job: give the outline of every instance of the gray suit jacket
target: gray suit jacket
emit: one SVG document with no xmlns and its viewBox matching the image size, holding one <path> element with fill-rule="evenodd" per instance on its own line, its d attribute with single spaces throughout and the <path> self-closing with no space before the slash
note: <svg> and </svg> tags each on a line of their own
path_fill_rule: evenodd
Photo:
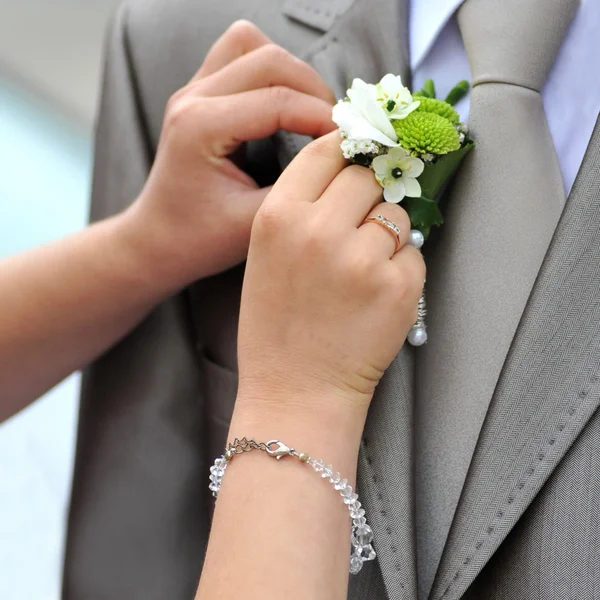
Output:
<svg viewBox="0 0 600 600">
<path fill-rule="evenodd" d="M 448 369 L 423 361 L 421 352 L 404 348 L 381 381 L 369 415 L 360 454 L 359 487 L 374 530 L 378 559 L 350 580 L 350 599 L 472 599 L 583 600 L 600 598 L 600 416 L 596 412 L 600 399 L 600 127 L 596 128 L 578 178 L 525 307 L 514 306 L 521 319 L 492 395 L 475 450 L 465 447 L 467 471 L 457 504 L 449 507 L 415 491 L 415 465 L 420 453 L 419 430 L 427 415 L 414 419 L 414 404 L 424 377 L 448 377 Z M 94 364 L 85 374 L 63 591 L 66 600 L 192 599 L 202 564 L 211 513 L 207 474 L 212 459 L 223 449 L 236 391 L 236 332 L 243 267 L 198 283 L 158 307 L 143 324 Z M 340 96 L 351 75 L 373 80 L 390 71 L 408 78 L 407 9 L 405 0 L 234 0 L 217 4 L 190 0 L 134 0 L 121 8 L 111 29 L 97 140 L 92 216 L 96 220 L 123 210 L 140 192 L 153 158 L 167 99 L 194 74 L 212 42 L 238 17 L 256 22 L 273 40 L 313 63 Z M 270 140 L 248 146 L 248 171 L 262 184 L 276 178 L 282 154 L 293 155 L 303 140 L 282 135 L 278 144 Z M 441 559 L 419 539 L 418 516 L 439 509 L 449 524 Z M 444 440 L 448 448 L 462 451 L 460 434 Z M 474 323 L 484 336 L 486 323 Z"/>
</svg>

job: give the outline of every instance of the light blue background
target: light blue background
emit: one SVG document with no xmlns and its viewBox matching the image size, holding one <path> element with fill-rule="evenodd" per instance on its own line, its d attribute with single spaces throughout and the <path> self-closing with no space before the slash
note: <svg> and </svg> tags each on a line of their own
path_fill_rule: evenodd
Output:
<svg viewBox="0 0 600 600">
<path fill-rule="evenodd" d="M 59 600 L 65 523 L 74 449 L 79 375 L 74 375 L 32 406 L 0 426 L 0 599 L 5 600 Z M 83 227 L 87 219 L 91 164 L 91 135 L 12 82 L 0 77 L 0 258 L 58 238 Z M 0 288 L 0 311 L 2 293 Z"/>
</svg>

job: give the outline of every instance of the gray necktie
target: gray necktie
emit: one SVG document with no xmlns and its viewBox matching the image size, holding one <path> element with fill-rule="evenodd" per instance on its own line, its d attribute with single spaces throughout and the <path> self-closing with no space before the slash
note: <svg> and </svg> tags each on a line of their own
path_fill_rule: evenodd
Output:
<svg viewBox="0 0 600 600">
<path fill-rule="evenodd" d="M 578 6 L 578 0 L 466 0 L 458 11 L 458 20 L 471 67 L 473 87 L 469 120 L 470 132 L 477 144 L 461 168 L 450 195 L 445 224 L 428 260 L 429 343 L 421 350 L 418 358 L 416 459 L 418 548 L 421 598 L 430 589 L 488 405 L 523 310 L 565 202 L 565 192 L 540 93 Z"/>
</svg>

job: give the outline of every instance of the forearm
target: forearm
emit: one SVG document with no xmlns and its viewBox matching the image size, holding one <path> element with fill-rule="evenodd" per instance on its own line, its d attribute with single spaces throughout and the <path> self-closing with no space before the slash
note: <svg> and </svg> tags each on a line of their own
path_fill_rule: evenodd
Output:
<svg viewBox="0 0 600 600">
<path fill-rule="evenodd" d="M 91 361 L 128 332 L 162 299 L 174 290 L 174 281 L 153 271 L 147 252 L 134 228 L 130 226 L 130 216 L 125 214 L 94 225 L 76 234 L 35 250 L 11 257 L 0 263 L 1 308 L 0 313 L 0 421 L 24 407 L 67 375 Z"/>
<path fill-rule="evenodd" d="M 252 452 L 234 458 L 227 468 L 215 511 L 208 550 L 197 599 L 231 598 L 242 594 L 249 600 L 280 597 L 290 600 L 342 599 L 346 597 L 350 552 L 350 517 L 340 495 L 328 480 L 321 478 L 310 466 L 288 457 L 278 461 L 262 452 Z M 261 441 L 278 439 L 302 452 L 331 464 L 354 487 L 359 444 L 366 414 L 358 414 L 354 408 L 339 409 L 339 398 L 318 397 L 318 407 L 314 405 L 282 410 L 247 410 L 243 400 L 238 400 L 228 439 L 246 436 Z"/>
</svg>

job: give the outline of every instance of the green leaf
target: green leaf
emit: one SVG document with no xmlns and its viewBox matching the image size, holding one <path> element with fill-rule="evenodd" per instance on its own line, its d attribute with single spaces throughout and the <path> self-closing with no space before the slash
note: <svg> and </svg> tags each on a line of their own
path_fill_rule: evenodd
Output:
<svg viewBox="0 0 600 600">
<path fill-rule="evenodd" d="M 412 227 L 421 231 L 426 239 L 432 226 L 440 226 L 443 222 L 443 218 L 438 205 L 436 202 L 423 197 L 413 198 L 406 197 L 402 202 L 402 205 L 409 215 Z"/>
<path fill-rule="evenodd" d="M 432 79 L 427 79 L 424 84 L 423 89 L 423 90 L 428 97 L 432 98 L 436 98 L 436 92 L 434 83 Z"/>
<path fill-rule="evenodd" d="M 469 82 L 466 80 L 462 80 L 454 86 L 454 88 L 450 91 L 445 100 L 449 104 L 453 106 L 455 105 L 468 93 L 470 86 Z"/>
<path fill-rule="evenodd" d="M 440 226 L 443 222 L 443 217 L 438 204 L 444 187 L 448 184 L 468 152 L 476 145 L 471 140 L 459 149 L 438 158 L 436 162 L 426 166 L 422 174 L 418 179 L 422 189 L 421 198 L 406 198 L 402 201 L 402 205 L 410 216 L 412 227 L 420 230 L 427 240 L 432 226 Z"/>
<path fill-rule="evenodd" d="M 422 196 L 433 201 L 438 201 L 441 191 L 454 174 L 467 153 L 475 146 L 474 142 L 470 141 L 459 149 L 449 153 L 440 157 L 433 163 L 425 166 L 423 173 L 418 179 L 422 190 Z"/>
</svg>

